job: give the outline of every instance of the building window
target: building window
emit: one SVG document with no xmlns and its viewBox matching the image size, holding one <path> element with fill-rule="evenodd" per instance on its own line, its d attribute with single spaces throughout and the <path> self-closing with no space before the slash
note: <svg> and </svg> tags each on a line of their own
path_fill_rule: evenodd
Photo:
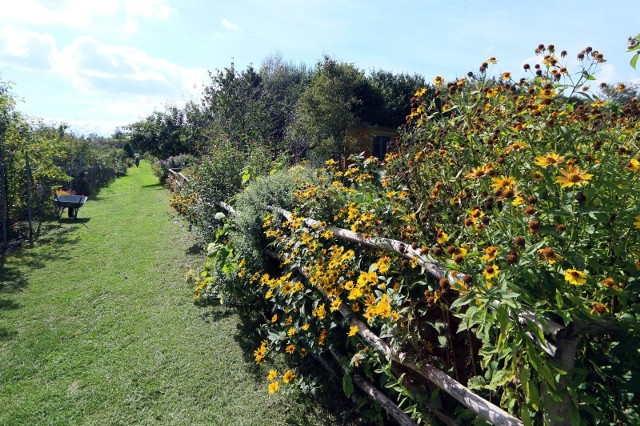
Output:
<svg viewBox="0 0 640 426">
<path fill-rule="evenodd" d="M 378 160 L 383 161 L 387 152 L 389 142 L 391 138 L 388 136 L 374 136 L 372 143 L 372 148 L 371 152 L 374 157 L 378 158 Z"/>
</svg>

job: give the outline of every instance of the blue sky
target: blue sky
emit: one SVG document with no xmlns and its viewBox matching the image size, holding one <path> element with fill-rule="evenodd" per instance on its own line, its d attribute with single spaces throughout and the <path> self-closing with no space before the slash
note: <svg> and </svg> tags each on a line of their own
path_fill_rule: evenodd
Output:
<svg viewBox="0 0 640 426">
<path fill-rule="evenodd" d="M 27 115 L 69 124 L 76 133 L 109 135 L 119 126 L 137 121 L 170 103 L 180 105 L 190 99 L 198 99 L 208 79 L 207 70 L 222 69 L 233 61 L 240 69 L 252 63 L 257 68 L 268 55 L 280 54 L 287 61 L 312 65 L 325 53 L 367 71 L 374 69 L 421 74 L 430 79 L 439 74 L 449 79 L 464 75 L 491 56 L 499 59 L 492 72 L 512 71 L 518 77 L 523 63 L 535 61 L 533 50 L 540 43 L 554 43 L 558 50 L 567 49 L 571 58 L 588 45 L 604 53 L 607 62 L 600 67 L 599 80 L 609 82 L 640 82 L 640 73 L 629 66 L 631 55 L 625 52 L 627 37 L 640 31 L 638 2 L 629 0 L 592 1 L 540 0 L 533 2 L 490 0 L 485 1 L 329 0 L 238 0 L 234 1 L 156 0 L 0 0 L 0 80 L 12 82 L 13 93 L 23 100 L 17 108 Z"/>
</svg>

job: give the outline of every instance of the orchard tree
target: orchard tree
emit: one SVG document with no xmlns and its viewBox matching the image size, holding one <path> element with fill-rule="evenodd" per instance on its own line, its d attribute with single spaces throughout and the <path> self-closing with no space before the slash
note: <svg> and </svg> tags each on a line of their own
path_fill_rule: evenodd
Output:
<svg viewBox="0 0 640 426">
<path fill-rule="evenodd" d="M 238 147 L 246 147 L 253 143 L 262 143 L 267 139 L 268 127 L 264 125 L 268 120 L 265 103 L 262 97 L 262 88 L 260 76 L 251 65 L 241 72 L 237 71 L 233 62 L 230 67 L 226 68 L 222 71 L 210 72 L 211 84 L 204 88 L 203 107 L 209 118 L 212 131 L 217 137 L 222 137 L 229 140 Z"/>
<path fill-rule="evenodd" d="M 308 150 L 309 158 L 315 163 L 319 164 L 330 158 L 341 160 L 346 154 L 348 145 L 352 142 L 346 134 L 346 129 L 358 125 L 360 121 L 354 112 L 358 106 L 362 104 L 362 100 L 357 96 L 356 89 L 362 85 L 365 78 L 363 73 L 352 64 L 340 62 L 326 55 L 317 65 L 311 84 L 302 94 L 296 108 L 296 117 L 290 128 L 290 140 L 294 149 L 294 156 L 299 157 L 303 152 Z"/>
<path fill-rule="evenodd" d="M 261 65 L 259 72 L 262 82 L 262 95 L 268 117 L 267 128 L 267 135 L 269 146 L 277 155 L 285 149 L 284 144 L 287 129 L 294 120 L 295 116 L 295 107 L 302 94 L 311 83 L 312 71 L 304 64 L 297 65 L 287 62 L 279 55 L 274 55 L 266 58 Z"/>
<path fill-rule="evenodd" d="M 126 138 L 136 152 L 147 152 L 156 157 L 163 158 L 184 153 L 192 153 L 197 150 L 187 134 L 187 122 L 185 112 L 174 105 L 167 105 L 164 112 L 156 111 L 145 119 L 134 123 L 125 127 L 124 131 L 129 136 Z"/>
</svg>

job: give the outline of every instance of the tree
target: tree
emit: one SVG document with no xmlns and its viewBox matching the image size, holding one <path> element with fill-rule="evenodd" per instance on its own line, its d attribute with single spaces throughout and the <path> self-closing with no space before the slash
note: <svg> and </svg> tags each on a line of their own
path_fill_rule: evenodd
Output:
<svg viewBox="0 0 640 426">
<path fill-rule="evenodd" d="M 261 76 L 249 65 L 243 72 L 237 72 L 233 63 L 230 67 L 214 73 L 210 71 L 211 85 L 204 88 L 202 105 L 209 117 L 213 133 L 228 139 L 238 147 L 245 147 L 255 142 L 262 143 L 267 139 L 268 131 L 264 124 L 269 120 L 262 94 Z"/>
<path fill-rule="evenodd" d="M 262 82 L 262 95 L 267 114 L 269 118 L 268 123 L 267 137 L 270 146 L 275 153 L 280 153 L 284 148 L 284 143 L 286 136 L 286 130 L 295 118 L 295 107 L 303 92 L 311 84 L 312 74 L 306 65 L 302 64 L 297 65 L 287 62 L 279 55 L 273 55 L 264 60 L 259 71 Z"/>
<path fill-rule="evenodd" d="M 356 126 L 360 121 L 354 111 L 363 101 L 357 96 L 356 89 L 363 84 L 364 76 L 354 65 L 340 62 L 326 55 L 317 65 L 311 84 L 302 94 L 296 107 L 296 117 L 290 128 L 290 141 L 294 147 L 294 156 L 297 157 L 307 150 L 311 160 L 318 164 L 329 158 L 339 160 L 345 157 L 350 140 L 345 132 L 348 128 Z"/>
<path fill-rule="evenodd" d="M 185 112 L 174 105 L 167 105 L 164 112 L 156 111 L 145 119 L 127 126 L 124 128 L 124 132 L 128 135 L 126 139 L 137 152 L 147 152 L 159 158 L 163 158 L 184 153 L 192 153 L 197 150 L 197 146 L 192 141 L 187 131 L 187 122 Z"/>
<path fill-rule="evenodd" d="M 432 97 L 434 92 L 427 84 L 423 76 L 416 74 L 412 75 L 406 74 L 394 74 L 390 72 L 382 70 L 374 70 L 368 78 L 373 89 L 379 94 L 381 101 L 377 114 L 373 115 L 373 121 L 367 121 L 372 124 L 390 127 L 400 127 L 405 121 L 407 116 L 411 110 L 411 99 L 419 88 L 427 88 L 429 93 L 425 96 Z"/>
</svg>

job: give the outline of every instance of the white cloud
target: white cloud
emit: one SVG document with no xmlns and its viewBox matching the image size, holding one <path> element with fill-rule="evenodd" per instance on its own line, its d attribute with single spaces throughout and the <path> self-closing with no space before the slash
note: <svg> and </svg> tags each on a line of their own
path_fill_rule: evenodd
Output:
<svg viewBox="0 0 640 426">
<path fill-rule="evenodd" d="M 203 68 L 188 69 L 164 59 L 150 56 L 144 52 L 133 47 L 104 44 L 91 36 L 82 36 L 75 39 L 69 44 L 63 47 L 58 46 L 52 35 L 22 30 L 11 27 L 6 27 L 0 30 L 0 63 L 19 67 L 30 70 L 51 71 L 66 78 L 85 94 L 125 94 L 178 97 L 186 93 L 193 94 L 207 78 L 207 71 Z"/>
<path fill-rule="evenodd" d="M 23 23 L 35 25 L 60 25 L 78 28 L 86 28 L 95 25 L 97 21 L 107 18 L 117 18 L 119 13 L 125 13 L 123 31 L 134 32 L 138 29 L 138 18 L 146 18 L 165 19 L 169 17 L 173 11 L 167 4 L 167 0 L 79 0 L 58 0 L 54 1 L 34 0 L 0 0 L 0 8 L 3 12 L 1 20 L 17 23 Z"/>
<path fill-rule="evenodd" d="M 13 27 L 6 27 L 0 30 L 0 63 L 17 65 L 23 68 L 42 70 L 50 70 L 52 60 L 56 50 L 56 43 L 53 37 L 47 34 L 42 34 L 34 32 L 20 30 Z"/>
<path fill-rule="evenodd" d="M 238 25 L 231 22 L 225 18 L 223 18 L 221 22 L 224 27 L 230 30 L 235 31 L 239 29 Z"/>
<path fill-rule="evenodd" d="M 94 38 L 87 36 L 83 36 L 75 39 L 71 44 L 63 48 L 55 57 L 55 71 L 69 78 L 79 89 L 88 94 L 109 93 L 121 93 L 176 97 L 192 90 L 194 82 L 206 80 L 207 73 L 205 69 L 187 69 L 164 59 L 152 57 L 141 51 L 132 47 L 103 44 Z"/>
</svg>

